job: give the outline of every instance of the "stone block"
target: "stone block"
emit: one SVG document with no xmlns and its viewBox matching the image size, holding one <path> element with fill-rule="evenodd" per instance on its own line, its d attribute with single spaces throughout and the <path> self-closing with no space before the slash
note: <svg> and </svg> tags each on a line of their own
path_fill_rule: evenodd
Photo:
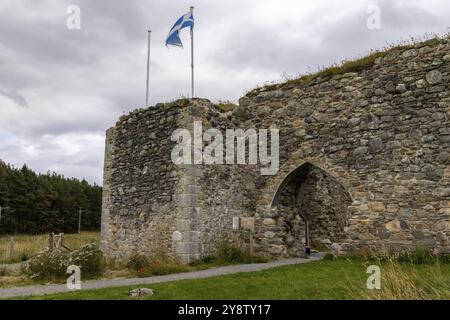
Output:
<svg viewBox="0 0 450 320">
<path fill-rule="evenodd" d="M 190 231 L 193 225 L 193 221 L 189 219 L 178 219 L 176 222 L 176 229 L 181 232 L 188 231 Z"/>
<path fill-rule="evenodd" d="M 183 239 L 184 241 L 191 242 L 200 242 L 201 240 L 201 232 L 199 231 L 186 231 L 182 233 Z"/>
<path fill-rule="evenodd" d="M 198 197 L 196 194 L 181 194 L 180 197 L 180 206 L 189 207 L 193 207 L 197 205 L 197 201 Z"/>
<path fill-rule="evenodd" d="M 392 221 L 391 221 L 385 225 L 386 229 L 391 232 L 399 232 L 401 230 L 400 221 L 398 220 L 394 220 Z"/>
<path fill-rule="evenodd" d="M 176 245 L 176 252 L 179 254 L 199 254 L 200 252 L 200 247 L 199 243 L 189 242 L 177 242 Z"/>
<path fill-rule="evenodd" d="M 371 203 L 370 204 L 370 210 L 374 211 L 375 212 L 383 212 L 385 209 L 385 205 L 381 202 L 373 202 Z"/>
<path fill-rule="evenodd" d="M 240 228 L 253 232 L 255 231 L 255 218 L 251 217 L 241 217 L 240 220 Z"/>
<path fill-rule="evenodd" d="M 270 218 L 267 218 L 263 220 L 263 224 L 267 226 L 269 226 L 276 225 L 276 221 L 275 220 Z"/>
</svg>

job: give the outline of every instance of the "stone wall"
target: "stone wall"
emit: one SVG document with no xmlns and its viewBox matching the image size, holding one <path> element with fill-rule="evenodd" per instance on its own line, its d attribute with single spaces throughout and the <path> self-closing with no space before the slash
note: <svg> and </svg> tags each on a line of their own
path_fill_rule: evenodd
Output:
<svg viewBox="0 0 450 320">
<path fill-rule="evenodd" d="M 296 216 L 299 193 L 303 194 L 300 210 L 311 219 L 311 240 L 316 244 L 327 245 L 338 253 L 362 250 L 396 250 L 418 246 L 427 247 L 440 252 L 449 252 L 450 220 L 450 54 L 450 43 L 448 38 L 390 50 L 355 71 L 257 89 L 240 99 L 240 104 L 231 111 L 226 111 L 204 99 L 183 100 L 136 111 L 122 118 L 107 134 L 103 207 L 102 247 L 108 257 L 126 260 L 133 252 L 152 253 L 159 247 L 187 262 L 213 252 L 221 240 L 233 238 L 233 218 L 241 217 L 241 225 L 254 232 L 254 249 L 259 254 L 270 256 L 289 256 L 301 251 L 305 225 Z M 205 130 L 212 127 L 223 131 L 228 128 L 280 129 L 280 169 L 275 176 L 261 176 L 259 165 L 195 165 L 180 167 L 171 163 L 170 156 L 174 144 L 169 137 L 176 128 L 192 128 L 194 120 L 201 121 Z M 304 165 L 313 169 L 308 174 L 295 176 Z"/>
<path fill-rule="evenodd" d="M 106 255 L 112 259 L 126 260 L 135 253 L 149 253 L 157 249 L 163 249 L 170 252 L 174 250 L 171 245 L 171 235 L 175 228 L 175 224 L 177 217 L 177 196 L 182 194 L 182 187 L 181 170 L 172 164 L 170 157 L 172 147 L 170 139 L 171 132 L 177 127 L 176 122 L 180 113 L 177 108 L 161 108 L 156 109 L 140 110 L 121 118 L 114 128 L 107 130 L 102 221 L 102 233 L 101 246 Z"/>
<path fill-rule="evenodd" d="M 266 126 L 275 125 L 281 129 L 281 169 L 277 176 L 270 178 L 260 190 L 256 211 L 260 242 L 265 250 L 279 251 L 279 241 L 281 234 L 268 240 L 265 232 L 282 222 L 278 219 L 272 219 L 274 214 L 271 206 L 274 193 L 288 174 L 306 162 L 310 163 L 325 171 L 347 190 L 353 202 L 349 207 L 349 225 L 346 239 L 332 244 L 333 249 L 341 253 L 357 250 L 398 250 L 405 247 L 422 246 L 442 251 L 449 251 L 449 185 L 450 99 L 449 95 L 450 47 L 448 38 L 419 44 L 412 47 L 394 49 L 377 58 L 374 63 L 358 72 L 341 74 L 326 78 L 317 78 L 307 84 L 290 83 L 273 88 L 262 88 L 241 99 L 241 104 L 250 114 L 251 121 L 261 121 Z"/>
</svg>

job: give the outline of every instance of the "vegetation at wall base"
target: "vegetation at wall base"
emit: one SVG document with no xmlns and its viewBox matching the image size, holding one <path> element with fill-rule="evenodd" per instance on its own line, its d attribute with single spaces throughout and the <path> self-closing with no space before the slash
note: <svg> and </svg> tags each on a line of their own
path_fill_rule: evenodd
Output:
<svg viewBox="0 0 450 320">
<path fill-rule="evenodd" d="M 214 255 L 208 255 L 201 258 L 186 265 L 181 263 L 178 259 L 168 256 L 167 253 L 161 250 L 156 250 L 153 254 L 148 256 L 143 254 L 133 254 L 125 266 L 138 277 L 144 277 L 202 270 L 220 266 L 240 264 L 261 263 L 267 262 L 268 260 L 258 256 L 249 254 L 248 248 L 230 243 L 227 241 L 222 241 Z"/>
<path fill-rule="evenodd" d="M 135 272 L 136 276 L 141 277 L 147 277 L 151 276 L 162 275 L 185 272 L 192 271 L 189 266 L 181 264 L 178 260 L 170 257 L 166 254 L 160 252 L 159 254 L 155 254 L 151 256 L 146 256 L 142 254 L 136 254 L 131 257 L 127 263 L 127 267 L 130 271 Z"/>
</svg>

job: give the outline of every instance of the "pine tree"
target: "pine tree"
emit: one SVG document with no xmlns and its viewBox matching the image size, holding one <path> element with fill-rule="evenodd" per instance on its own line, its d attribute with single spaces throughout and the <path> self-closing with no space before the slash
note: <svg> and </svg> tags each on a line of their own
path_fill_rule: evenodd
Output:
<svg viewBox="0 0 450 320">
<path fill-rule="evenodd" d="M 37 174 L 26 166 L 18 169 L 6 164 L 0 160 L 0 205 L 8 210 L 2 210 L 2 218 L 0 224 L 0 234 L 36 234 L 52 232 L 62 232 L 69 233 L 78 231 L 78 211 L 81 206 L 83 210 L 82 229 L 91 231 L 100 230 L 102 188 L 96 185 L 90 185 L 86 180 L 68 179 L 56 173 Z"/>
</svg>

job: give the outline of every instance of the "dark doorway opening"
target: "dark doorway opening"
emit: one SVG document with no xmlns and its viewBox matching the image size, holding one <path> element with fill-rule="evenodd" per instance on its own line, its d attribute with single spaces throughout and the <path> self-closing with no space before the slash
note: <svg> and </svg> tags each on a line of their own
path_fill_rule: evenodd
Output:
<svg viewBox="0 0 450 320">
<path fill-rule="evenodd" d="M 336 179 L 320 168 L 310 163 L 305 163 L 290 173 L 283 181 L 278 189 L 271 206 L 278 212 L 279 225 L 283 226 L 285 234 L 283 240 L 287 248 L 288 255 L 297 256 L 302 254 L 307 246 L 320 250 L 330 248 L 332 244 L 341 242 L 348 237 L 347 232 L 349 215 L 348 208 L 352 201 L 348 192 Z"/>
</svg>

